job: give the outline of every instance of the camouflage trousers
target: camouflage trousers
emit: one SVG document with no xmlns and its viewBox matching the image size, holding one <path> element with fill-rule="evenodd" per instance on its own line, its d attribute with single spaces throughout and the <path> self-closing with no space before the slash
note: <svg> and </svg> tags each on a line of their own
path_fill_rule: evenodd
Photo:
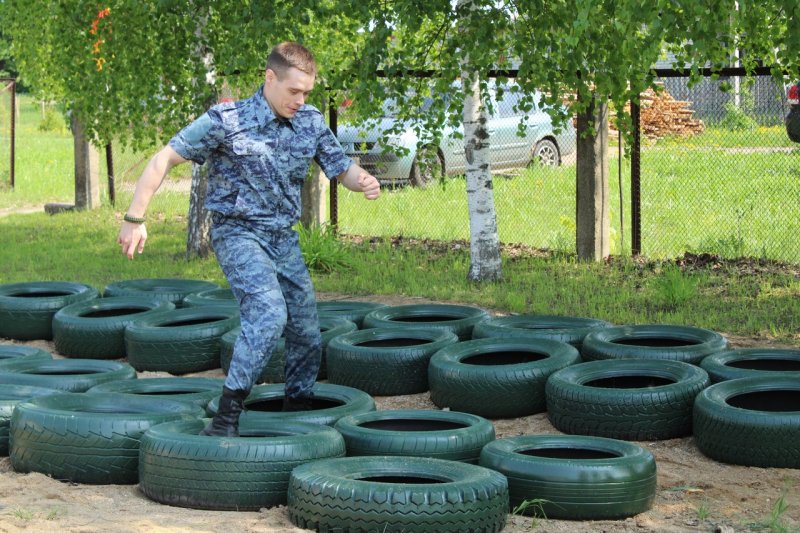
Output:
<svg viewBox="0 0 800 533">
<path fill-rule="evenodd" d="M 314 289 L 300 250 L 298 236 L 294 230 L 259 227 L 249 221 L 223 217 L 215 213 L 211 234 L 212 244 L 220 265 L 240 306 L 241 333 L 236 342 L 225 384 L 228 389 L 250 391 L 269 359 L 281 335 L 285 336 L 285 395 L 290 398 L 298 398 L 310 395 L 319 369 L 321 358 L 321 337 Z"/>
</svg>

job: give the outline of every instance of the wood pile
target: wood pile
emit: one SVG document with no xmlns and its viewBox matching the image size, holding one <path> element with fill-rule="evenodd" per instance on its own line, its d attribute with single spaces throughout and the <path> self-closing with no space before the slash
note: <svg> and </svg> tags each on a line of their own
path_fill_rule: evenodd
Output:
<svg viewBox="0 0 800 533">
<path fill-rule="evenodd" d="M 671 135 L 687 137 L 704 132 L 704 124 L 702 120 L 693 118 L 694 111 L 688 108 L 692 102 L 675 100 L 664 87 L 657 91 L 649 88 L 640 95 L 640 127 L 642 136 L 653 140 L 662 138 Z M 616 131 L 611 120 L 609 134 L 616 135 Z M 629 112 L 629 106 L 626 104 L 625 111 Z"/>
</svg>

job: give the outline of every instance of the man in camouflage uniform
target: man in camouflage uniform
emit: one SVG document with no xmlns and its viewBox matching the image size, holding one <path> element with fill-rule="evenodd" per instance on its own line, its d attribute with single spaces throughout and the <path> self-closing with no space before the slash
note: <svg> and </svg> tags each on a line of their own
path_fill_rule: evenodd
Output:
<svg viewBox="0 0 800 533">
<path fill-rule="evenodd" d="M 263 86 L 249 99 L 216 105 L 182 130 L 152 158 L 140 178 L 117 240 L 130 260 L 136 251 L 142 253 L 147 235 L 144 220 L 145 209 L 171 167 L 191 160 L 200 164 L 209 159 L 209 184 L 205 206 L 212 214 L 211 240 L 218 260 L 240 305 L 242 332 L 237 341 L 217 413 L 201 435 L 238 436 L 238 420 L 245 400 L 283 332 L 286 340 L 286 382 L 284 410 L 308 410 L 321 356 L 321 342 L 314 290 L 299 247 L 297 233 L 291 228 L 300 218 L 300 192 L 312 157 L 329 177 L 336 177 L 347 189 L 363 192 L 367 200 L 379 197 L 379 182 L 347 157 L 317 109 L 304 103 L 315 82 L 316 65 L 310 52 L 297 43 L 283 43 L 273 48 L 268 58 Z"/>
</svg>

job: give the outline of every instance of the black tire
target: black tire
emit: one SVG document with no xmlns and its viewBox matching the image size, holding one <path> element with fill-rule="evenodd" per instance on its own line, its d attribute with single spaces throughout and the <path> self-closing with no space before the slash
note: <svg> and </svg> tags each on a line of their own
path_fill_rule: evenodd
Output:
<svg viewBox="0 0 800 533">
<path fill-rule="evenodd" d="M 581 350 L 582 357 L 586 361 L 609 359 L 624 359 L 637 358 L 681 361 L 698 365 L 705 356 L 724 350 L 728 341 L 720 334 L 709 330 L 691 327 L 667 325 L 635 325 L 633 326 L 618 326 L 599 329 L 588 334 L 584 339 Z"/>
<path fill-rule="evenodd" d="M 327 347 L 330 341 L 337 336 L 357 330 L 357 325 L 352 321 L 334 317 L 320 317 L 319 322 L 322 341 L 322 357 L 317 379 L 327 379 Z M 285 379 L 285 337 L 280 337 L 269 360 L 261 372 L 257 383 L 283 383 Z M 227 375 L 233 354 L 233 347 L 241 331 L 240 326 L 225 334 L 221 339 L 220 363 L 223 370 Z"/>
<path fill-rule="evenodd" d="M 431 356 L 443 348 L 458 342 L 458 338 L 452 331 L 436 329 L 403 327 L 391 327 L 354 331 L 334 338 L 327 347 L 327 362 L 328 382 L 356 388 L 373 395 L 390 396 L 420 393 L 428 390 L 428 367 Z"/>
<path fill-rule="evenodd" d="M 800 350 L 757 348 L 728 350 L 707 356 L 700 363 L 701 368 L 707 371 L 712 382 L 717 382 L 748 377 L 769 376 L 777 378 L 782 377 L 800 379 Z"/>
<path fill-rule="evenodd" d="M 381 303 L 364 301 L 337 300 L 331 301 L 317 301 L 317 308 L 320 318 L 327 317 L 331 317 L 342 318 L 356 323 L 359 329 L 363 327 L 363 318 L 370 312 L 379 308 L 386 307 L 386 305 Z"/>
<path fill-rule="evenodd" d="M 332 426 L 341 418 L 349 415 L 375 411 L 375 400 L 365 392 L 350 387 L 321 383 L 316 383 L 312 389 L 313 395 L 311 410 L 301 411 L 283 412 L 284 388 L 282 384 L 262 385 L 254 386 L 244 403 L 245 409 L 239 419 L 244 423 L 255 425 L 265 422 L 291 420 Z M 206 410 L 209 416 L 214 416 L 218 410 L 219 396 L 209 403 Z"/>
<path fill-rule="evenodd" d="M 125 280 L 108 284 L 104 289 L 103 293 L 104 297 L 121 296 L 142 296 L 161 301 L 169 301 L 178 306 L 188 294 L 220 288 L 216 283 L 199 280 L 177 279 L 166 278 L 168 279 L 143 279 Z"/>
<path fill-rule="evenodd" d="M 584 336 L 598 328 L 611 327 L 610 323 L 598 319 L 547 315 L 517 315 L 513 316 L 495 317 L 478 324 L 473 328 L 472 339 L 496 337 L 540 338 L 569 343 L 580 350 Z"/>
<path fill-rule="evenodd" d="M 767 376 L 736 379 L 713 384 L 698 395 L 694 405 L 694 441 L 703 454 L 717 461 L 733 464 L 769 468 L 800 468 L 800 380 L 792 377 L 777 377 Z"/>
<path fill-rule="evenodd" d="M 89 389 L 86 393 L 112 393 L 138 395 L 187 402 L 199 406 L 204 410 L 211 400 L 220 395 L 224 383 L 224 379 L 214 378 L 190 377 L 178 377 L 174 378 L 148 378 L 129 380 L 121 380 L 103 383 Z"/>
<path fill-rule="evenodd" d="M 5 344 L 0 344 L 0 370 L 8 363 L 23 361 L 51 360 L 53 355 L 44 350 L 25 345 Z"/>
<path fill-rule="evenodd" d="M 531 154 L 531 165 L 536 166 L 544 166 L 555 167 L 560 166 L 561 162 L 560 152 L 555 142 L 551 139 L 542 139 L 535 144 Z"/>
<path fill-rule="evenodd" d="M 508 479 L 511 509 L 521 514 L 542 516 L 549 519 L 598 520 L 618 519 L 638 514 L 651 508 L 654 502 L 657 483 L 657 468 L 653 455 L 641 446 L 622 441 L 595 437 L 554 435 L 527 435 L 496 440 L 486 445 L 481 453 L 479 464 L 504 474 Z"/>
<path fill-rule="evenodd" d="M 675 438 L 692 434 L 692 408 L 696 395 L 710 384 L 707 373 L 699 367 L 683 362 L 639 359 L 635 360 L 606 360 L 583 363 L 563 369 L 551 375 L 547 382 L 546 391 L 548 417 L 553 426 L 564 433 L 586 435 L 636 441 L 648 441 Z"/>
<path fill-rule="evenodd" d="M 72 304 L 59 310 L 53 317 L 53 336 L 56 350 L 62 355 L 69 357 L 104 359 L 117 359 L 125 357 L 124 333 L 126 326 L 138 320 L 159 312 L 175 309 L 174 304 L 164 301 L 158 301 L 140 297 L 126 297 L 103 298 Z"/>
<path fill-rule="evenodd" d="M 334 426 L 344 437 L 348 456 L 373 456 L 377 455 L 426 457 L 477 464 L 483 446 L 495 439 L 495 429 L 490 421 L 478 416 L 460 412 L 411 409 L 377 411 L 344 417 L 338 420 Z"/>
<path fill-rule="evenodd" d="M 136 372 L 130 365 L 121 362 L 89 359 L 55 359 L 36 361 L 21 361 L 17 363 L 10 363 L 0 370 L 0 383 L 32 386 L 56 389 L 65 392 L 83 392 L 99 384 L 111 381 L 136 379 Z"/>
<path fill-rule="evenodd" d="M 220 368 L 220 338 L 227 332 L 239 325 L 239 310 L 228 306 L 204 306 L 179 309 L 154 314 L 133 322 L 125 329 L 125 345 L 129 363 L 138 371 L 164 371 L 173 374 L 182 374 Z"/>
<path fill-rule="evenodd" d="M 436 148 L 431 146 L 426 146 L 416 153 L 411 166 L 409 177 L 409 181 L 412 186 L 423 188 L 444 179 L 445 173 L 444 162 L 442 157 Z"/>
<path fill-rule="evenodd" d="M 10 385 L 4 384 L 0 386 L 0 456 L 8 456 L 9 452 L 9 434 L 11 417 L 15 406 L 19 403 L 35 397 L 60 393 L 58 390 L 40 387 L 36 387 L 17 385 Z"/>
<path fill-rule="evenodd" d="M 94 299 L 99 296 L 97 289 L 83 284 L 58 281 L 43 281 L 0 285 L 0 337 L 22 340 L 33 340 L 38 339 L 53 340 L 52 320 L 57 310 L 74 303 Z"/>
<path fill-rule="evenodd" d="M 508 509 L 508 491 L 506 478 L 497 472 L 471 464 L 420 457 L 351 457 L 321 460 L 299 466 L 293 470 L 288 488 L 288 511 L 291 521 L 299 527 L 320 531 L 432 533 L 499 532 L 505 525 Z"/>
<path fill-rule="evenodd" d="M 489 318 L 489 314 L 485 310 L 469 306 L 446 304 L 412 304 L 398 306 L 378 308 L 368 313 L 365 317 L 363 323 L 363 328 L 394 327 L 431 328 L 452 331 L 462 340 L 467 340 L 471 338 L 473 328 L 476 324 Z"/>
<path fill-rule="evenodd" d="M 253 425 L 241 424 L 240 429 L 241 438 L 207 437 L 198 434 L 204 426 L 203 420 L 163 423 L 148 430 L 141 440 L 139 463 L 139 489 L 149 498 L 163 504 L 200 509 L 243 511 L 252 511 L 286 504 L 289 479 L 292 469 L 309 461 L 344 456 L 345 446 L 340 434 L 328 426 L 290 421 L 268 422 Z"/>
<path fill-rule="evenodd" d="M 428 373 L 431 400 L 439 407 L 470 413 L 489 418 L 514 418 L 544 411 L 546 407 L 545 394 L 545 382 L 553 372 L 579 362 L 580 358 L 576 349 L 565 343 L 543 339 L 487 338 L 457 343 L 447 347 L 434 354 L 429 364 Z"/>
<path fill-rule="evenodd" d="M 199 418 L 203 413 L 199 407 L 187 403 L 140 396 L 98 393 L 94 394 L 59 394 L 39 397 L 17 405 L 12 416 L 10 457 L 12 466 L 16 472 L 40 472 L 56 479 L 91 484 L 129 484 L 138 482 L 139 441 L 150 426 L 174 420 Z"/>
<path fill-rule="evenodd" d="M 216 288 L 189 294 L 182 299 L 181 307 L 195 307 L 209 305 L 229 305 L 238 308 L 239 304 L 230 288 Z"/>
</svg>

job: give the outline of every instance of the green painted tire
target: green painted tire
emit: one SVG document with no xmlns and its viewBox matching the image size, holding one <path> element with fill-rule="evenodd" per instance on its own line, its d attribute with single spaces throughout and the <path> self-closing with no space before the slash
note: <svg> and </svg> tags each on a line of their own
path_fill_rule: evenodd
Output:
<svg viewBox="0 0 800 533">
<path fill-rule="evenodd" d="M 59 281 L 43 281 L 0 285 L 0 337 L 21 340 L 33 340 L 38 339 L 53 340 L 52 324 L 53 317 L 59 309 L 74 303 L 94 299 L 99 296 L 97 289 L 83 284 Z"/>
<path fill-rule="evenodd" d="M 366 314 L 376 309 L 386 307 L 386 305 L 381 303 L 364 301 L 340 300 L 332 300 L 330 301 L 317 301 L 317 308 L 320 318 L 327 317 L 341 318 L 355 323 L 359 329 L 363 327 L 363 320 Z"/>
<path fill-rule="evenodd" d="M 65 392 L 83 392 L 102 383 L 119 380 L 131 380 L 136 378 L 136 371 L 129 364 L 113 361 L 89 359 L 52 359 L 54 360 L 22 361 L 7 364 L 0 371 L 0 383 L 7 384 L 23 385 L 55 389 Z"/>
<path fill-rule="evenodd" d="M 15 406 L 19 403 L 35 397 L 59 393 L 58 390 L 40 387 L 34 387 L 19 385 L 0 384 L 0 456 L 8 456 L 9 452 L 9 434 L 11 417 Z"/>
<path fill-rule="evenodd" d="M 639 441 L 662 440 L 690 435 L 692 431 L 692 409 L 696 395 L 710 384 L 707 372 L 697 366 L 678 361 L 635 359 L 618 359 L 587 362 L 565 368 L 551 375 L 546 384 L 547 411 L 550 422 L 559 430 L 566 433 Z"/>
<path fill-rule="evenodd" d="M 516 315 L 512 316 L 495 317 L 479 323 L 474 327 L 472 337 L 474 339 L 494 337 L 506 338 L 513 337 L 539 339 L 539 338 L 568 343 L 580 349 L 583 340 L 587 334 L 599 328 L 610 327 L 610 323 L 598 319 L 549 315 Z"/>
<path fill-rule="evenodd" d="M 506 478 L 497 472 L 476 465 L 430 458 L 377 456 L 373 457 L 351 457 L 314 461 L 293 469 L 288 490 L 288 511 L 291 521 L 299 527 L 320 531 L 439 533 L 494 533 L 503 530 L 508 510 L 508 488 Z"/>
<path fill-rule="evenodd" d="M 273 421 L 297 421 L 332 426 L 341 418 L 348 415 L 375 411 L 375 400 L 365 392 L 349 387 L 323 383 L 316 383 L 312 390 L 314 395 L 311 410 L 303 411 L 283 412 L 284 384 L 258 385 L 253 388 L 243 404 L 245 408 L 240 417 L 241 423 L 256 424 Z M 218 410 L 219 396 L 209 403 L 206 410 L 209 416 L 214 416 Z"/>
<path fill-rule="evenodd" d="M 254 425 L 247 423 L 240 425 L 240 438 L 212 437 L 198 435 L 205 425 L 203 420 L 164 423 L 151 428 L 142 436 L 139 459 L 139 489 L 149 498 L 163 504 L 200 509 L 242 511 L 252 511 L 286 504 L 290 472 L 297 466 L 320 459 L 344 456 L 345 446 L 341 435 L 331 427 L 292 421 L 264 422 Z"/>
<path fill-rule="evenodd" d="M 153 425 L 174 420 L 197 418 L 203 414 L 199 407 L 182 402 L 137 396 L 108 393 L 86 394 L 72 394 L 66 393 L 38 397 L 17 405 L 12 416 L 10 438 L 11 444 L 10 457 L 12 466 L 16 472 L 40 472 L 56 479 L 91 484 L 129 484 L 138 482 L 139 443 L 143 433 Z"/>
<path fill-rule="evenodd" d="M 657 486 L 656 463 L 652 454 L 641 446 L 622 441 L 595 437 L 554 435 L 526 435 L 495 440 L 486 445 L 480 455 L 480 465 L 500 472 L 508 478 L 511 509 L 521 514 L 542 516 L 550 519 L 595 520 L 618 519 L 635 515 L 652 508 Z M 535 505 L 525 505 L 525 502 L 541 502 Z"/>
<path fill-rule="evenodd" d="M 211 289 L 189 294 L 182 299 L 181 307 L 195 307 L 209 305 L 229 305 L 238 308 L 239 304 L 230 288 L 219 288 L 215 289 Z"/>
<path fill-rule="evenodd" d="M 489 314 L 484 310 L 476 307 L 447 304 L 413 304 L 389 307 L 381 307 L 370 312 L 364 317 L 363 328 L 403 327 L 443 329 L 454 333 L 462 340 L 471 339 L 473 327 L 477 324 L 489 318 Z"/>
<path fill-rule="evenodd" d="M 193 293 L 221 288 L 215 283 L 205 281 L 173 278 L 151 279 L 142 279 L 124 280 L 108 284 L 104 289 L 103 293 L 104 297 L 121 296 L 143 296 L 162 301 L 168 301 L 176 305 L 180 304 L 185 297 Z"/>
<path fill-rule="evenodd" d="M 430 361 L 428 372 L 431 399 L 438 407 L 470 413 L 489 418 L 513 418 L 542 412 L 546 409 L 545 384 L 549 376 L 556 371 L 580 361 L 578 350 L 565 343 L 543 339 L 485 338 L 456 343 L 446 347 L 434 354 Z"/>
<path fill-rule="evenodd" d="M 793 377 L 778 377 L 766 376 L 735 379 L 713 384 L 698 395 L 694 405 L 694 442 L 703 454 L 714 460 L 731 464 L 769 468 L 800 468 L 800 380 Z"/>
<path fill-rule="evenodd" d="M 0 371 L 7 364 L 21 361 L 52 360 L 52 354 L 44 350 L 30 346 L 10 344 L 0 344 Z"/>
<path fill-rule="evenodd" d="M 166 378 L 147 378 L 128 380 L 120 380 L 103 383 L 90 388 L 86 393 L 112 393 L 138 395 L 187 402 L 198 406 L 204 409 L 212 399 L 220 395 L 225 380 L 218 378 L 186 377 L 168 377 Z"/>
<path fill-rule="evenodd" d="M 482 447 L 495 439 L 495 429 L 490 421 L 478 416 L 460 412 L 412 409 L 376 411 L 343 417 L 333 427 L 344 436 L 348 456 L 374 456 L 378 455 L 427 457 L 477 464 Z"/>
<path fill-rule="evenodd" d="M 202 306 L 161 312 L 135 321 L 125 329 L 125 345 L 129 363 L 138 371 L 164 371 L 173 374 L 182 374 L 220 368 L 220 339 L 227 332 L 239 325 L 239 310 L 228 306 Z"/>
<path fill-rule="evenodd" d="M 701 328 L 667 325 L 634 325 L 632 326 L 617 326 L 599 329 L 588 334 L 584 339 L 581 349 L 582 358 L 586 361 L 614 359 L 648 359 L 671 360 L 697 364 L 706 356 L 724 350 L 727 345 L 727 339 L 718 333 Z"/>
<path fill-rule="evenodd" d="M 777 378 L 782 377 L 800 379 L 800 350 L 784 349 L 748 348 L 722 351 L 708 356 L 701 361 L 700 366 L 708 372 L 712 382 L 717 382 L 748 377 L 769 376 Z"/>
<path fill-rule="evenodd" d="M 441 349 L 459 342 L 456 334 L 448 330 L 419 327 L 385 327 L 354 331 L 335 337 L 327 347 L 327 370 L 329 382 L 356 388 L 372 395 L 391 396 L 420 393 L 428 390 L 428 367 L 431 357 Z"/>
<path fill-rule="evenodd" d="M 175 309 L 174 303 L 159 301 L 146 298 L 125 296 L 117 297 L 101 298 L 69 305 L 59 310 L 53 317 L 53 336 L 56 350 L 62 355 L 69 357 L 104 359 L 117 359 L 125 357 L 124 331 L 126 327 L 136 321 L 156 313 Z"/>
</svg>

